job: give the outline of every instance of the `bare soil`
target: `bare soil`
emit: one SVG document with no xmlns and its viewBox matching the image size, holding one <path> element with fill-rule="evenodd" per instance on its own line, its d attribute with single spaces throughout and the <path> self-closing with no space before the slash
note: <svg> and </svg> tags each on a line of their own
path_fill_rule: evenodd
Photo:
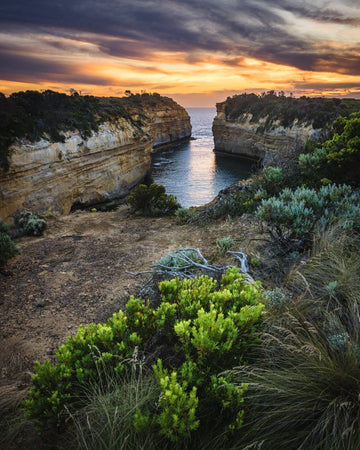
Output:
<svg viewBox="0 0 360 450">
<path fill-rule="evenodd" d="M 103 321 L 123 307 L 131 294 L 136 295 L 139 281 L 126 271 L 136 272 L 149 269 L 152 263 L 170 251 L 176 250 L 180 247 L 198 247 L 206 257 L 213 258 L 216 254 L 216 238 L 231 235 L 241 248 L 241 241 L 246 240 L 249 226 L 243 220 L 219 221 L 200 228 L 177 224 L 175 218 L 147 218 L 131 216 L 123 205 L 118 210 L 110 212 L 91 212 L 80 211 L 65 217 L 50 219 L 44 237 L 22 237 L 16 241 L 21 253 L 7 263 L 6 274 L 0 274 L 0 386 L 5 389 L 9 385 L 22 389 L 28 385 L 34 361 L 52 359 L 59 346 L 65 342 L 67 337 L 75 334 L 80 324 Z"/>
</svg>

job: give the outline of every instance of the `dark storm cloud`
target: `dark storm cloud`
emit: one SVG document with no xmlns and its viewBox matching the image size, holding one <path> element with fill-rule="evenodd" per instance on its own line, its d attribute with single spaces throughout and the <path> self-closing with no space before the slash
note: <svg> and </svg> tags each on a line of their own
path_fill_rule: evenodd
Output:
<svg viewBox="0 0 360 450">
<path fill-rule="evenodd" d="M 176 51 L 188 53 L 187 61 L 196 61 L 200 58 L 197 52 L 206 51 L 223 53 L 230 66 L 245 57 L 259 58 L 263 60 L 296 67 L 303 70 L 331 70 L 342 73 L 360 74 L 359 65 L 356 61 L 356 50 L 340 57 L 336 53 L 295 34 L 285 20 L 284 11 L 290 13 L 296 18 L 312 19 L 316 22 L 343 24 L 354 26 L 359 24 L 360 11 L 355 1 L 349 0 L 331 4 L 322 0 L 307 1 L 289 0 L 221 0 L 131 0 L 31 0 L 14 0 L 0 5 L 0 24 L 4 32 L 20 26 L 25 30 L 40 30 L 55 35 L 80 39 L 75 33 L 88 33 L 87 39 L 107 55 L 138 59 L 148 59 L 157 51 Z"/>
</svg>

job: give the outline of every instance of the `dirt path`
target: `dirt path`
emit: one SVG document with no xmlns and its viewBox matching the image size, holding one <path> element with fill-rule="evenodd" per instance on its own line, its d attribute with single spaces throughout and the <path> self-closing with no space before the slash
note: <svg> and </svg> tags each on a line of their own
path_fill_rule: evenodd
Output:
<svg viewBox="0 0 360 450">
<path fill-rule="evenodd" d="M 75 333 L 79 325 L 106 320 L 112 313 L 122 308 L 131 295 L 136 293 L 136 280 L 125 271 L 139 271 L 148 269 L 152 262 L 169 252 L 183 246 L 199 247 L 205 255 L 209 256 L 216 251 L 216 238 L 229 235 L 235 238 L 241 235 L 241 229 L 246 226 L 235 221 L 215 223 L 205 227 L 178 226 L 174 218 L 133 218 L 123 206 L 118 211 L 97 213 L 80 212 L 58 219 L 51 220 L 43 237 L 24 237 L 16 241 L 21 253 L 8 263 L 6 276 L 0 274 L 0 365 L 1 371 L 0 385 L 20 380 L 27 382 L 35 360 L 51 359 L 59 346 L 66 341 L 66 337 Z"/>
</svg>

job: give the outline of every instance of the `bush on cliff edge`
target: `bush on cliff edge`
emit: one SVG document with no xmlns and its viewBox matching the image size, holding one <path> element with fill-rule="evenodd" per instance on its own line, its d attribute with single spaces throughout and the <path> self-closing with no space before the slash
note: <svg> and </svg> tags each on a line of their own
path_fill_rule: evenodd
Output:
<svg viewBox="0 0 360 450">
<path fill-rule="evenodd" d="M 128 196 L 128 203 L 130 204 L 132 212 L 147 216 L 167 216 L 174 215 L 181 205 L 177 201 L 176 197 L 172 195 L 166 194 L 165 187 L 155 183 L 153 183 L 149 186 L 141 184 Z"/>
</svg>

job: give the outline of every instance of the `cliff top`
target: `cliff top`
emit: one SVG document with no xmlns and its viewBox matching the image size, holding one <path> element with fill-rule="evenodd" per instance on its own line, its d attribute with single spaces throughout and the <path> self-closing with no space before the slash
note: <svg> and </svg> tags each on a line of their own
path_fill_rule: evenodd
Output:
<svg viewBox="0 0 360 450">
<path fill-rule="evenodd" d="M 54 142 L 64 142 L 63 132 L 79 130 L 83 137 L 88 137 L 92 131 L 97 131 L 100 124 L 106 121 L 116 120 L 116 118 L 123 117 L 129 120 L 139 127 L 142 125 L 142 119 L 146 119 L 146 109 L 158 107 L 182 108 L 170 98 L 161 96 L 157 94 L 134 94 L 127 92 L 127 97 L 97 97 L 86 95 L 80 95 L 74 90 L 71 95 L 47 90 L 42 92 L 34 91 L 29 91 L 13 93 L 8 98 L 0 92 L 0 166 L 6 169 L 8 164 L 7 159 L 9 146 L 18 138 L 24 138 L 35 142 L 46 136 Z M 137 115 L 137 121 L 133 119 L 132 115 Z"/>
<path fill-rule="evenodd" d="M 337 117 L 342 116 L 347 117 L 353 112 L 360 111 L 360 100 L 354 99 L 325 98 L 319 97 L 308 97 L 304 96 L 297 98 L 290 96 L 285 96 L 283 92 L 270 91 L 259 95 L 253 93 L 247 94 L 236 95 L 232 97 L 228 97 L 226 101 L 218 104 L 218 107 L 225 108 L 225 115 L 228 120 L 235 120 L 240 119 L 243 114 L 252 114 L 251 121 L 256 122 L 261 118 L 267 118 L 265 126 L 270 126 L 273 121 L 279 121 L 282 126 L 286 127 L 291 125 L 297 119 L 299 123 L 312 124 L 313 128 L 323 128 L 328 124 L 332 123 Z"/>
</svg>

